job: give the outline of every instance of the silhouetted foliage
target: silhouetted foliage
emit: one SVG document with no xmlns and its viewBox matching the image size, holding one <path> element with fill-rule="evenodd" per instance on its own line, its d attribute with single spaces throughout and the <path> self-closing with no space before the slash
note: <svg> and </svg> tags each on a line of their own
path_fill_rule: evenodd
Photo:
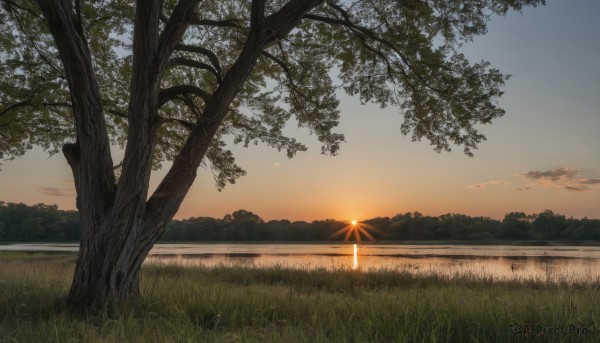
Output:
<svg viewBox="0 0 600 343">
<path fill-rule="evenodd" d="M 0 201 L 0 241 L 5 242 L 25 241 L 32 242 L 75 241 L 80 240 L 81 234 L 78 212 L 74 211 L 60 211 L 56 205 L 37 204 L 32 206 L 28 206 L 24 204 L 6 203 Z"/>
<path fill-rule="evenodd" d="M 375 239 L 385 241 L 401 240 L 405 241 L 450 240 L 462 241 L 525 240 L 600 241 L 600 220 L 586 218 L 580 219 L 570 218 L 547 210 L 537 214 L 527 214 L 523 212 L 508 212 L 501 221 L 486 217 L 472 217 L 461 214 L 445 214 L 438 217 L 425 216 L 418 212 L 401 213 L 391 217 L 378 217 L 365 220 L 361 222 Z M 255 213 L 244 210 L 238 210 L 219 219 L 204 217 L 194 217 L 182 220 L 174 220 L 169 223 L 161 239 L 162 242 L 220 242 L 229 241 L 250 242 L 254 241 L 287 242 L 343 241 L 346 235 L 335 235 L 339 230 L 350 225 L 346 222 L 329 219 L 310 222 L 305 221 L 273 220 L 266 222 Z M 74 211 L 62 211 L 55 205 L 38 204 L 31 206 L 20 204 L 0 202 L 0 242 L 40 242 L 79 241 L 81 234 L 78 213 Z"/>
</svg>

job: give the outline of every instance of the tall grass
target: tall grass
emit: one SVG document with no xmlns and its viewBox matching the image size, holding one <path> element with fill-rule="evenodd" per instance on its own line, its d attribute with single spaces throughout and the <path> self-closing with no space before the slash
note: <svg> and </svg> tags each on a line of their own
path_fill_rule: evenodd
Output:
<svg viewBox="0 0 600 343">
<path fill-rule="evenodd" d="M 9 253 L 0 253 L 0 342 L 76 341 L 95 342 L 327 342 L 411 342 L 522 341 L 526 339 L 521 333 L 515 337 L 508 328 L 513 324 L 533 324 L 535 328 L 564 326 L 567 334 L 556 335 L 547 333 L 536 338 L 542 341 L 599 341 L 600 299 L 600 284 L 548 283 L 532 280 L 498 282 L 488 278 L 470 275 L 441 276 L 433 274 L 417 276 L 407 273 L 381 270 L 369 272 L 289 269 L 278 267 L 256 269 L 227 266 L 213 268 L 146 265 L 141 274 L 141 300 L 125 307 L 116 315 L 102 314 L 84 319 L 73 318 L 63 311 L 60 304 L 68 289 L 74 264 L 73 256 Z M 587 329 L 588 335 L 568 335 L 569 325 Z"/>
</svg>

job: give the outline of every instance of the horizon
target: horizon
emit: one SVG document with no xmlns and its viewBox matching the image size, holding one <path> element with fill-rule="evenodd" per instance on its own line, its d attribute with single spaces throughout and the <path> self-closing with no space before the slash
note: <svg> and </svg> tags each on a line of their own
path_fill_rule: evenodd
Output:
<svg viewBox="0 0 600 343">
<path fill-rule="evenodd" d="M 307 145 L 309 149 L 288 160 L 285 154 L 262 145 L 246 147 L 229 145 L 238 163 L 249 173 L 219 193 L 215 187 L 210 170 L 199 169 L 198 177 L 174 219 L 179 220 L 193 216 L 205 216 L 219 218 L 238 209 L 250 209 L 262 218 L 286 218 L 292 221 L 312 221 L 327 218 L 363 219 L 385 216 L 390 213 L 418 212 L 430 216 L 454 213 L 498 219 L 510 212 L 539 213 L 548 209 L 567 217 L 600 219 L 600 136 L 598 132 L 600 128 L 600 73 L 595 56 L 600 55 L 600 46 L 593 43 L 600 26 L 594 15 L 600 11 L 600 2 L 588 0 L 573 3 L 550 1 L 543 7 L 524 9 L 523 14 L 513 12 L 504 17 L 492 17 L 487 34 L 464 46 L 462 50 L 472 62 L 482 59 L 489 60 L 492 67 L 512 76 L 503 89 L 506 94 L 498 101 L 507 114 L 490 125 L 477 127 L 489 139 L 481 143 L 473 158 L 466 157 L 459 148 L 437 154 L 427 142 L 413 142 L 399 133 L 403 118 L 396 108 L 381 109 L 375 105 L 360 105 L 358 99 L 339 94 L 341 118 L 337 131 L 346 135 L 346 141 L 337 157 L 319 155 L 320 145 L 308 131 L 296 129 L 294 121 L 287 124 L 285 132 Z M 71 172 L 61 153 L 50 158 L 38 146 L 18 160 L 1 162 L 0 187 L 5 201 L 30 204 L 55 203 L 62 210 L 75 210 L 75 197 Z M 163 169 L 153 172 L 150 192 L 154 190 L 170 164 L 165 162 Z M 118 163 L 123 153 L 114 148 L 113 159 Z"/>
<path fill-rule="evenodd" d="M 579 217 L 569 216 L 551 209 L 547 209 L 537 212 L 513 211 L 505 213 L 502 217 L 493 217 L 481 215 L 471 215 L 463 213 L 453 212 L 445 212 L 437 214 L 430 214 L 417 211 L 398 212 L 391 215 L 379 215 L 363 218 L 335 218 L 329 217 L 315 218 L 304 220 L 291 220 L 287 218 L 265 218 L 254 211 L 245 208 L 241 208 L 232 211 L 221 216 L 215 216 L 201 215 L 197 216 L 193 215 L 185 218 L 172 218 L 179 221 L 202 218 L 209 218 L 221 220 L 225 219 L 226 216 L 232 214 L 237 211 L 246 211 L 256 215 L 266 223 L 273 221 L 281 221 L 286 220 L 292 223 L 297 222 L 305 222 L 309 223 L 319 221 L 332 221 L 348 223 L 353 225 L 362 223 L 369 220 L 380 218 L 392 218 L 395 216 L 409 213 L 413 214 L 418 213 L 425 217 L 440 217 L 446 215 L 464 215 L 473 218 L 488 218 L 493 220 L 502 221 L 506 215 L 513 212 L 524 213 L 529 216 L 532 215 L 537 215 L 546 211 L 550 211 L 554 214 L 563 216 L 567 219 L 584 220 L 582 219 L 596 220 L 600 220 L 600 218 L 585 217 Z M 35 205 L 42 204 L 46 206 L 57 206 L 58 210 L 67 211 L 73 211 L 77 212 L 77 209 L 61 209 L 57 204 L 35 203 L 29 204 L 21 202 L 15 204 L 23 204 L 30 207 Z M 0 203 L 8 204 L 9 203 L 15 203 L 0 200 Z"/>
</svg>

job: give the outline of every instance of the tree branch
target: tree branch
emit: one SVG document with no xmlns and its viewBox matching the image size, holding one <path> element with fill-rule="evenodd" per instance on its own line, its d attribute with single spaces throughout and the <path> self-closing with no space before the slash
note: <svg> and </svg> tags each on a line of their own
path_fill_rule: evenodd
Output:
<svg viewBox="0 0 600 343">
<path fill-rule="evenodd" d="M 129 116 L 125 113 L 114 109 L 108 108 L 107 108 L 104 110 L 108 113 L 114 114 L 115 115 L 119 117 L 126 118 Z"/>
<path fill-rule="evenodd" d="M 159 62 L 161 66 L 161 70 L 164 70 L 172 53 L 178 43 L 189 26 L 194 16 L 193 10 L 201 0 L 179 0 L 166 24 L 164 29 L 159 38 Z"/>
<path fill-rule="evenodd" d="M 202 19 L 196 14 L 191 16 L 190 25 L 202 26 L 225 27 L 231 27 L 241 29 L 247 29 L 243 26 L 237 23 L 242 21 L 236 18 L 237 19 L 215 20 L 206 19 Z"/>
<path fill-rule="evenodd" d="M 264 19 L 265 4 L 266 0 L 252 0 L 251 15 L 251 22 L 250 29 L 255 35 L 261 31 Z"/>
<path fill-rule="evenodd" d="M 219 72 L 218 72 L 210 65 L 202 62 L 191 60 L 186 58 L 176 57 L 178 58 L 173 58 L 168 62 L 168 67 L 179 66 L 185 66 L 199 69 L 203 69 L 208 71 L 212 73 L 217 79 L 218 83 L 222 83 L 222 78 Z"/>
<path fill-rule="evenodd" d="M 174 159 L 173 164 L 154 193 L 146 203 L 146 215 L 144 219 L 144 225 L 147 229 L 141 239 L 140 254 L 147 253 L 162 231 L 167 222 L 173 217 L 196 177 L 197 170 L 221 124 L 229 110 L 230 105 L 251 73 L 261 52 L 267 44 L 274 40 L 283 38 L 300 22 L 306 12 L 320 4 L 324 0 L 290 0 L 287 4 L 264 20 L 262 31 L 268 34 L 250 33 L 242 50 L 236 61 L 228 71 L 214 94 L 206 104 L 202 116 L 190 134 L 178 156 Z M 223 26 L 233 26 L 230 22 Z"/>
<path fill-rule="evenodd" d="M 198 46 L 193 46 L 181 44 L 177 44 L 175 47 L 175 50 L 201 54 L 207 57 L 210 61 L 212 65 L 219 75 L 222 75 L 222 69 L 220 65 L 218 57 L 213 52 L 208 49 Z"/>
<path fill-rule="evenodd" d="M 15 21 L 16 21 L 19 28 L 23 34 L 27 39 L 36 51 L 42 60 L 52 69 L 59 75 L 62 74 L 60 69 L 52 64 L 49 59 L 46 55 L 42 53 L 42 49 L 40 49 L 33 38 L 26 32 L 25 27 L 17 14 L 13 13 Z M 34 14 L 37 18 L 41 18 L 38 14 Z M 35 12 L 29 11 L 31 14 Z M 25 9 L 24 8 L 17 6 L 19 8 Z M 11 2 L 11 4 L 16 5 Z"/>
<path fill-rule="evenodd" d="M 159 108 L 167 102 L 174 99 L 178 96 L 184 94 L 193 94 L 198 96 L 203 99 L 205 103 L 209 102 L 212 96 L 211 94 L 205 91 L 198 87 L 190 85 L 179 85 L 175 86 L 161 90 L 159 94 Z"/>
<path fill-rule="evenodd" d="M 185 96 L 181 98 L 183 102 L 188 108 L 196 118 L 196 121 L 199 123 L 201 119 L 202 115 L 202 111 L 196 105 L 193 100 L 190 96 Z"/>
<path fill-rule="evenodd" d="M 306 14 L 303 18 L 324 22 L 329 24 L 346 26 L 348 28 L 362 41 L 364 46 L 369 50 L 377 54 L 378 56 L 383 57 L 383 53 L 369 46 L 366 42 L 364 35 L 371 39 L 380 43 L 389 48 L 398 55 L 403 64 L 407 66 L 410 71 L 414 73 L 419 80 L 428 88 L 442 94 L 446 94 L 446 90 L 439 89 L 430 85 L 428 81 L 417 71 L 415 69 L 405 56 L 394 44 L 389 41 L 377 36 L 373 31 L 365 27 L 352 23 L 347 12 L 339 6 L 327 0 L 327 3 L 342 15 L 343 19 L 334 18 L 310 14 Z M 387 58 L 384 58 L 385 62 L 389 67 L 389 62 Z M 404 70 L 403 73 L 408 79 L 408 76 Z"/>
<path fill-rule="evenodd" d="M 0 116 L 7 114 L 7 113 L 20 107 L 33 106 L 33 100 L 34 99 L 30 98 L 13 104 L 8 106 L 1 111 L 0 112 Z M 41 105 L 45 107 L 63 107 L 72 108 L 72 105 L 68 103 L 64 102 L 43 102 L 39 105 Z"/>
<path fill-rule="evenodd" d="M 32 100 L 28 99 L 13 104 L 6 107 L 0 111 L 0 116 L 1 116 L 17 108 L 27 106 L 31 104 L 31 101 Z"/>
<path fill-rule="evenodd" d="M 8 11 L 11 11 L 13 9 L 10 7 L 14 7 L 21 10 L 28 12 L 34 16 L 38 19 L 42 19 L 41 15 L 37 13 L 33 10 L 31 9 L 18 4 L 13 1 L 9 0 L 1 0 L 8 6 L 6 7 Z"/>
<path fill-rule="evenodd" d="M 264 29 L 269 32 L 268 42 L 275 40 L 279 40 L 283 38 L 303 19 L 304 15 L 317 6 L 324 2 L 324 0 L 291 0 L 276 12 L 265 18 L 264 25 Z"/>
<path fill-rule="evenodd" d="M 304 98 L 310 101 L 310 98 L 300 91 L 294 81 L 291 72 L 288 67 L 282 60 L 271 54 L 265 51 L 264 51 L 260 54 L 270 59 L 280 66 L 283 70 L 292 88 L 292 91 L 300 95 Z"/>
<path fill-rule="evenodd" d="M 163 68 L 160 59 L 161 37 L 159 28 L 162 0 L 137 0 L 135 6 L 134 25 L 132 44 L 132 55 L 129 100 L 127 122 L 127 142 L 123 159 L 123 165 L 116 189 L 114 205 L 110 213 L 112 221 L 117 222 L 126 221 L 126 213 L 136 219 L 127 219 L 139 221 L 144 217 L 144 204 L 147 197 L 147 187 L 150 177 L 158 123 L 157 119 L 158 109 L 158 95 Z M 136 239 L 140 229 L 135 223 L 118 223 L 128 228 L 119 234 L 130 240 Z"/>
<path fill-rule="evenodd" d="M 80 24 L 80 26 L 82 22 L 81 9 L 81 0 L 75 0 L 75 11 L 77 20 Z"/>
<path fill-rule="evenodd" d="M 75 177 L 78 177 L 78 193 L 81 197 L 80 210 L 86 214 L 81 217 L 90 220 L 97 220 L 106 210 L 112 206 L 114 199 L 114 176 L 110 151 L 110 144 L 103 111 L 101 99 L 88 44 L 77 24 L 77 19 L 71 4 L 68 0 L 45 1 L 37 0 L 38 4 L 46 20 L 57 47 L 67 79 L 72 100 L 74 120 L 77 133 L 77 148 L 81 157 L 75 169 L 70 162 Z M 81 226 L 91 228 L 96 226 L 90 222 Z"/>
</svg>

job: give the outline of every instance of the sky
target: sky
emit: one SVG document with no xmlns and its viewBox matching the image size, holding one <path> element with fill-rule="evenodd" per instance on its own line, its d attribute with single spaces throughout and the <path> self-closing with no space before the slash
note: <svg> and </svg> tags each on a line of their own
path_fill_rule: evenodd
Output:
<svg viewBox="0 0 600 343">
<path fill-rule="evenodd" d="M 600 0 L 548 0 L 546 7 L 530 8 L 491 19 L 487 33 L 464 47 L 463 51 L 472 61 L 487 60 L 504 73 L 512 74 L 500 103 L 507 113 L 489 125 L 479 127 L 489 140 L 481 143 L 473 158 L 464 155 L 460 146 L 449 152 L 436 153 L 426 141 L 414 142 L 400 134 L 402 115 L 397 108 L 380 109 L 377 105 L 360 105 L 359 100 L 339 93 L 341 116 L 337 131 L 345 134 L 346 140 L 337 156 L 321 155 L 317 138 L 291 124 L 285 131 L 303 142 L 310 148 L 291 159 L 267 146 L 231 147 L 239 164 L 248 174 L 220 192 L 216 189 L 210 170 L 200 170 L 196 181 L 176 216 L 178 219 L 202 216 L 220 217 L 239 209 L 252 211 L 266 220 L 281 219 L 313 221 L 321 219 L 358 220 L 417 211 L 427 215 L 453 213 L 500 218 L 512 210 L 535 214 L 547 209 L 567 216 L 600 218 L 600 67 L 597 62 L 600 55 L 600 22 L 596 17 L 600 10 Z M 62 155 L 50 157 L 38 147 L 17 160 L 3 162 L 0 173 L 0 201 L 12 202 L 57 204 L 62 209 L 76 209 L 71 172 Z M 165 174 L 169 164 L 165 163 L 163 170 L 152 173 L 151 190 Z"/>
</svg>

